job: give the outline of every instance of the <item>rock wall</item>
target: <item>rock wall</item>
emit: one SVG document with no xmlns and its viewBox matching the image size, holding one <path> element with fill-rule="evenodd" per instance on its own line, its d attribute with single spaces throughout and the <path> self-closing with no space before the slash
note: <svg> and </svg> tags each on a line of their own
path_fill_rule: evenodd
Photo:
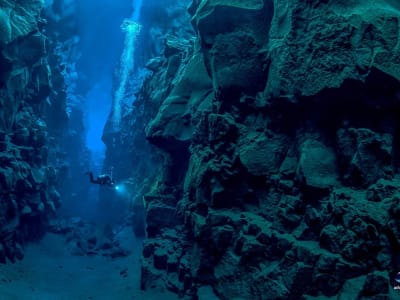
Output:
<svg viewBox="0 0 400 300">
<path fill-rule="evenodd" d="M 46 112 L 49 132 L 52 137 L 52 155 L 48 161 L 58 169 L 58 189 L 60 193 L 62 205 L 58 211 L 58 215 L 65 216 L 73 216 L 90 217 L 93 210 L 93 206 L 90 200 L 90 184 L 86 173 L 90 168 L 91 154 L 86 145 L 86 130 L 84 122 L 84 96 L 87 92 L 86 81 L 82 71 L 78 69 L 78 64 L 81 59 L 81 53 L 79 25 L 80 13 L 76 1 L 62 0 L 55 0 L 41 12 L 46 19 L 45 33 L 48 38 L 48 58 L 52 71 L 52 89 L 50 95 L 52 112 Z"/>
<path fill-rule="evenodd" d="M 41 16 L 42 1 L 16 1 L 0 0 L 0 151 L 1 162 L 0 173 L 0 262 L 4 263 L 8 259 L 14 261 L 23 257 L 23 245 L 26 240 L 37 238 L 43 233 L 47 221 L 59 205 L 59 194 L 56 189 L 59 170 L 55 167 L 48 164 L 48 158 L 55 156 L 54 149 L 54 138 L 49 132 L 62 127 L 65 123 L 65 98 L 55 98 L 52 94 L 52 70 L 47 61 L 48 47 L 48 41 L 43 32 L 45 21 Z M 58 117 L 57 123 L 51 121 L 56 113 Z"/>
<path fill-rule="evenodd" d="M 334 297 L 341 299 L 394 299 L 393 278 L 399 270 L 399 154 L 399 34 L 400 5 L 393 1 L 352 1 L 248 0 L 242 1 L 194 0 L 188 9 L 198 36 L 196 42 L 170 56 L 167 50 L 143 88 L 147 103 L 160 102 L 158 87 L 170 87 L 162 97 L 158 112 L 146 126 L 146 137 L 164 153 L 163 175 L 153 190 L 144 197 L 147 214 L 147 235 L 142 256 L 142 289 L 168 289 L 192 299 L 310 299 L 317 296 Z"/>
<path fill-rule="evenodd" d="M 113 126 L 112 113 L 104 129 L 102 138 L 107 148 L 104 166 L 105 171 L 109 172 L 110 168 L 114 166 L 114 177 L 121 185 L 129 198 L 130 207 L 123 207 L 124 201 L 118 200 L 114 191 L 109 192 L 105 191 L 102 195 L 104 207 L 107 211 L 114 210 L 117 217 L 122 212 L 126 217 L 126 211 L 132 211 L 132 220 L 135 232 L 138 237 L 145 237 L 143 195 L 152 190 L 156 190 L 165 182 L 160 178 L 165 178 L 162 166 L 162 156 L 168 154 L 151 147 L 146 138 L 145 127 L 156 115 L 161 103 L 169 93 L 173 86 L 173 74 L 177 72 L 181 64 L 181 51 L 187 48 L 189 41 L 194 35 L 185 6 L 188 1 L 169 0 L 161 2 L 157 0 L 144 1 L 140 13 L 141 32 L 136 42 L 135 55 L 135 69 L 132 73 L 130 83 L 132 89 L 127 91 L 124 101 L 122 117 L 118 128 Z M 118 89 L 120 69 L 116 68 L 115 76 L 114 91 Z M 162 56 L 164 52 L 173 59 L 167 59 Z M 149 71 L 154 72 L 149 78 Z M 159 71 L 166 69 L 166 73 Z"/>
</svg>

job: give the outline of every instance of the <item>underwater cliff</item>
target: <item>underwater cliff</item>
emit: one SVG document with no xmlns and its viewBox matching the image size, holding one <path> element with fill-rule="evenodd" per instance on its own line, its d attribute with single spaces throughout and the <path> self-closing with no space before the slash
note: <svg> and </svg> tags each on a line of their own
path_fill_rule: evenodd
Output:
<svg viewBox="0 0 400 300">
<path fill-rule="evenodd" d="M 163 296 L 170 292 L 183 299 L 397 299 L 400 286 L 400 130 L 400 4 L 394 0 L 315 0 L 251 0 L 133 1 L 134 13 L 121 24 L 121 44 L 99 49 L 92 57 L 89 47 L 84 60 L 80 58 L 81 39 L 104 34 L 94 22 L 84 35 L 79 10 L 93 13 L 90 5 L 72 9 L 74 1 L 54 1 L 51 11 L 44 12 L 45 1 L 28 0 L 20 1 L 0 0 L 0 263 L 14 262 L 24 257 L 24 245 L 50 232 L 62 233 L 79 257 L 108 257 L 111 269 L 118 258 L 140 253 L 140 270 L 135 277 L 137 286 L 126 288 L 123 295 L 142 297 L 134 288 Z M 105 92 L 104 77 L 111 78 L 112 96 L 108 118 L 101 124 L 104 160 L 94 155 L 85 143 L 89 110 L 106 104 L 95 98 L 91 107 L 84 103 L 96 84 L 102 88 L 96 97 Z M 116 188 L 93 190 L 83 174 L 92 164 L 99 166 L 104 174 L 110 170 L 116 181 Z M 86 216 L 95 216 L 97 210 L 101 212 L 101 220 L 111 222 L 100 229 L 81 219 L 68 220 L 63 217 L 80 211 Z M 117 281 L 126 279 L 129 270 L 124 261 L 118 265 Z M 120 51 L 120 61 L 104 60 L 108 56 L 115 58 Z M 123 12 L 131 3 L 126 3 L 118 9 Z"/>
<path fill-rule="evenodd" d="M 319 296 L 347 299 L 387 299 L 393 296 L 394 278 L 398 271 L 399 232 L 398 215 L 400 183 L 398 179 L 399 79 L 399 29 L 400 5 L 393 1 L 223 1 L 193 1 L 188 9 L 196 36 L 195 40 L 179 40 L 179 46 L 167 38 L 164 54 L 150 61 L 148 67 L 153 73 L 143 84 L 144 112 L 153 113 L 155 102 L 159 107 L 158 112 L 144 123 L 147 139 L 163 152 L 163 166 L 151 192 L 144 196 L 146 212 L 147 238 L 144 243 L 142 269 L 142 288 L 169 289 L 179 294 L 201 299 L 241 299 L 310 299 Z M 166 93 L 160 95 L 159 87 L 169 87 Z"/>
<path fill-rule="evenodd" d="M 55 137 L 58 131 L 63 130 L 66 123 L 65 98 L 58 95 L 63 91 L 54 91 L 53 83 L 57 76 L 56 66 L 51 66 L 48 60 L 49 48 L 47 39 L 43 32 L 45 21 L 41 16 L 42 5 L 41 1 L 24 1 L 18 2 L 3 0 L 0 4 L 0 143 L 1 150 L 0 183 L 1 198 L 0 203 L 0 261 L 5 262 L 7 258 L 12 261 L 23 258 L 23 247 L 25 240 L 35 239 L 44 232 L 49 216 L 53 215 L 60 204 L 60 196 L 56 189 L 57 183 L 57 175 L 62 167 L 48 162 L 57 156 L 58 141 Z M 55 120 L 54 114 L 58 116 Z"/>
</svg>

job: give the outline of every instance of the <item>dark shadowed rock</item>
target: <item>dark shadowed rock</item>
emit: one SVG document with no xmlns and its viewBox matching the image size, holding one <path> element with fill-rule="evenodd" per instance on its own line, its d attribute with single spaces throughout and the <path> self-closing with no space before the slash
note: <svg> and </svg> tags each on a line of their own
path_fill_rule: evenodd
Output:
<svg viewBox="0 0 400 300">
<path fill-rule="evenodd" d="M 320 2 L 318 8 L 301 1 L 289 1 L 277 5 L 272 23 L 270 34 L 274 41 L 269 48 L 272 55 L 268 86 L 266 90 L 279 95 L 299 92 L 304 95 L 313 95 L 327 87 L 339 88 L 345 79 L 352 78 L 362 81 L 374 67 L 400 80 L 399 73 L 395 66 L 398 65 L 399 50 L 393 50 L 392 46 L 396 43 L 398 29 L 395 24 L 399 21 L 398 8 L 394 2 L 382 0 L 377 2 L 372 5 L 367 2 L 349 4 L 342 2 Z M 369 45 L 374 45 L 376 52 L 370 50 Z M 314 19 L 309 17 L 316 14 L 321 17 Z M 303 58 L 312 57 L 317 59 L 308 60 Z"/>
<path fill-rule="evenodd" d="M 154 253 L 153 260 L 154 258 L 154 267 L 158 269 L 165 270 L 167 269 L 167 266 L 168 254 L 165 248 L 157 248 Z"/>
<path fill-rule="evenodd" d="M 160 196 L 148 195 L 145 197 L 147 214 L 146 223 L 147 221 L 147 226 L 146 230 L 149 237 L 153 237 L 157 235 L 164 228 L 173 227 L 179 224 L 179 217 L 177 216 L 174 201 L 175 203 L 175 199 L 172 195 L 171 197 L 159 195 Z"/>
<path fill-rule="evenodd" d="M 266 81 L 268 60 L 263 56 L 264 45 L 268 37 L 268 33 L 272 16 L 273 6 L 272 1 L 262 1 L 254 0 L 222 2 L 210 0 L 199 5 L 194 13 L 193 20 L 194 25 L 199 31 L 203 49 L 205 54 L 205 63 L 212 79 L 214 88 L 231 89 L 238 89 L 253 93 L 262 90 Z M 224 18 L 220 18 L 223 14 Z"/>
<path fill-rule="evenodd" d="M 5 264 L 6 262 L 6 253 L 5 248 L 3 244 L 0 244 L 0 262 L 1 264 Z"/>
<path fill-rule="evenodd" d="M 50 66 L 47 59 L 51 50 L 48 44 L 48 37 L 44 35 L 42 13 L 44 2 L 40 1 L 20 1 L 16 3 L 8 1 L 0 1 L 0 112 L 0 157 L 1 163 L 0 174 L 1 204 L 2 208 L 0 214 L 0 242 L 4 247 L 5 255 L 12 261 L 24 258 L 23 246 L 26 240 L 33 240 L 42 236 L 45 231 L 47 220 L 54 215 L 56 207 L 59 203 L 56 196 L 57 173 L 54 168 L 53 178 L 48 177 L 47 171 L 50 163 L 49 156 L 54 154 L 56 145 L 48 146 L 51 129 L 60 134 L 60 127 L 48 128 L 47 120 L 56 110 L 52 108 L 58 106 L 65 108 L 65 98 L 55 99 L 51 96 L 52 84 L 52 74 L 57 77 L 56 67 Z M 50 108 L 50 101 L 54 106 Z"/>
<path fill-rule="evenodd" d="M 369 187 L 367 193 L 367 197 L 369 201 L 379 202 L 393 197 L 397 195 L 399 191 L 399 183 L 396 181 L 391 180 L 379 179 L 377 182 Z"/>
<path fill-rule="evenodd" d="M 376 272 L 368 274 L 365 279 L 364 284 L 362 288 L 362 290 L 359 295 L 360 298 L 364 298 L 376 296 L 380 295 L 381 299 L 383 299 L 388 296 L 389 288 L 389 278 L 387 273 L 385 272 L 380 272 L 376 271 Z"/>
<path fill-rule="evenodd" d="M 393 137 L 389 134 L 382 134 L 376 133 L 368 129 L 362 128 L 359 129 L 351 128 L 349 129 L 342 129 L 338 131 L 338 142 L 341 155 L 341 161 L 343 165 L 346 178 L 354 184 L 364 185 L 373 183 L 380 178 L 392 178 L 392 149 Z"/>
<path fill-rule="evenodd" d="M 300 155 L 297 173 L 300 181 L 303 181 L 305 185 L 313 188 L 322 189 L 326 189 L 336 185 L 338 179 L 336 157 L 333 149 L 322 144 L 321 142 L 313 140 L 306 140 L 300 147 Z"/>
<path fill-rule="evenodd" d="M 266 136 L 264 133 L 248 132 L 241 140 L 239 156 L 242 163 L 250 174 L 257 176 L 266 175 L 270 175 L 278 172 L 284 158 L 288 149 L 288 139 L 284 136 L 277 135 L 270 137 Z"/>
<path fill-rule="evenodd" d="M 223 299 L 309 299 L 324 297 L 343 299 L 391 299 L 389 278 L 397 272 L 397 253 L 400 246 L 400 227 L 397 221 L 400 216 L 399 175 L 399 104 L 400 79 L 398 46 L 400 7 L 395 1 L 269 1 L 249 0 L 243 1 L 193 0 L 188 9 L 197 35 L 196 41 L 167 38 L 165 51 L 147 65 L 153 72 L 143 85 L 139 102 L 144 111 L 136 110 L 136 119 L 144 119 L 135 128 L 146 128 L 146 138 L 162 152 L 163 162 L 159 176 L 154 177 L 151 194 L 145 197 L 145 204 L 148 239 L 143 250 L 142 273 L 142 289 L 166 288 L 191 299 L 214 296 Z"/>
</svg>

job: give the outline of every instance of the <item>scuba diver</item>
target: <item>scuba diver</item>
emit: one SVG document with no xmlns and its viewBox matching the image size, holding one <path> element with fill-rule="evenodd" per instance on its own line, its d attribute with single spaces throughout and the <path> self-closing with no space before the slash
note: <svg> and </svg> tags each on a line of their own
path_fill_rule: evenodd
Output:
<svg viewBox="0 0 400 300">
<path fill-rule="evenodd" d="M 394 285 L 394 289 L 399 290 L 400 290 L 400 273 L 399 271 L 395 277 L 394 282 L 395 280 Z"/>
<path fill-rule="evenodd" d="M 91 183 L 98 184 L 102 186 L 114 187 L 115 185 L 115 183 L 112 177 L 112 169 L 114 168 L 111 168 L 111 173 L 110 175 L 106 174 L 102 174 L 100 175 L 95 179 L 93 175 L 93 172 L 90 171 L 85 173 L 88 175 L 89 175 L 90 181 Z"/>
</svg>

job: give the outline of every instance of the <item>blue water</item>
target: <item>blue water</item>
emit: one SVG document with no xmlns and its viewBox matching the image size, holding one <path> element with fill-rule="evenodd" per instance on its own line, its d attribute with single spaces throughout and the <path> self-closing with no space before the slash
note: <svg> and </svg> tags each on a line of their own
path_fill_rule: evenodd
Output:
<svg viewBox="0 0 400 300">
<path fill-rule="evenodd" d="M 111 107 L 112 98 L 111 95 L 112 87 L 110 78 L 105 77 L 90 89 L 86 96 L 85 103 L 85 109 L 86 127 L 87 131 L 86 136 L 86 144 L 90 151 L 97 157 L 102 157 L 104 154 L 105 146 L 101 139 L 103 128 L 109 114 Z"/>
</svg>

